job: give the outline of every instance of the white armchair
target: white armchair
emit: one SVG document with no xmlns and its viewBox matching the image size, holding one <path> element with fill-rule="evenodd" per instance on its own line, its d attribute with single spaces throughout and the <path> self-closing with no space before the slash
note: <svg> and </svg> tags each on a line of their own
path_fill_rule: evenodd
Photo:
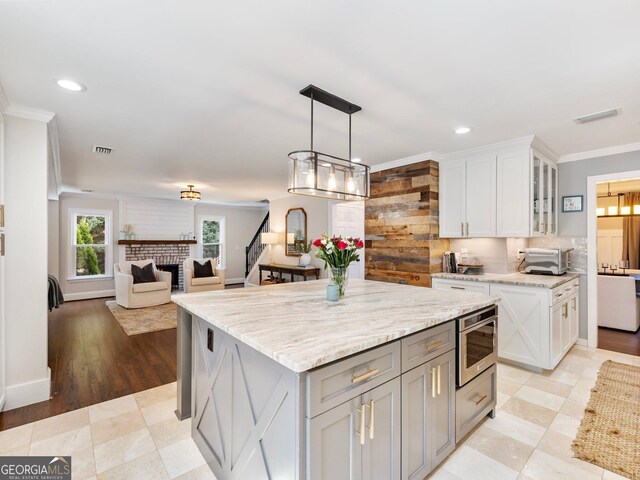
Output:
<svg viewBox="0 0 640 480">
<path fill-rule="evenodd" d="M 130 309 L 146 307 L 169 303 L 171 300 L 171 295 L 172 279 L 171 272 L 158 271 L 153 260 L 144 260 L 140 261 L 124 261 L 114 265 L 114 272 L 116 292 L 116 302 L 123 307 Z M 134 284 L 131 269 L 132 264 L 142 267 L 150 263 L 153 263 L 153 268 L 156 279 L 156 282 L 140 283 Z"/>
<path fill-rule="evenodd" d="M 185 293 L 201 292 L 219 290 L 224 289 L 225 279 L 225 269 L 217 266 L 217 259 L 213 258 L 196 259 L 189 257 L 184 262 L 184 285 Z M 202 264 L 208 260 L 211 260 L 214 272 L 214 277 L 194 278 L 193 265 L 194 260 L 195 260 Z"/>
<path fill-rule="evenodd" d="M 632 276 L 616 276 L 598 275 L 598 326 L 624 330 L 633 332 L 637 331 L 640 326 L 640 298 L 637 294 L 636 289 L 636 279 Z"/>
</svg>

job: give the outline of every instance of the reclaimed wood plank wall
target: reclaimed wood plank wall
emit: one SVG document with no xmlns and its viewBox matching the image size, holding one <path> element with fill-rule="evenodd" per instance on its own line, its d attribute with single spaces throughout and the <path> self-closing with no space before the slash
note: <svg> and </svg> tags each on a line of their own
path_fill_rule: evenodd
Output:
<svg viewBox="0 0 640 480">
<path fill-rule="evenodd" d="M 371 174 L 371 196 L 365 203 L 365 274 L 367 279 L 431 287 L 431 273 L 442 272 L 442 256 L 444 251 L 449 250 L 449 239 L 439 239 L 438 197 L 439 175 L 438 162 L 429 160 Z"/>
</svg>

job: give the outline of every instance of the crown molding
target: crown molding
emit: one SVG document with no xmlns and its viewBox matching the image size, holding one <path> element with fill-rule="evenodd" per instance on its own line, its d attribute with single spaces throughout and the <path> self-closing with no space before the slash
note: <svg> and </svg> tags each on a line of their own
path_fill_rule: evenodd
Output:
<svg viewBox="0 0 640 480">
<path fill-rule="evenodd" d="M 48 123 L 55 117 L 55 113 L 51 112 L 18 105 L 9 105 L 4 112 L 7 115 Z"/>
<path fill-rule="evenodd" d="M 1 84 L 0 85 L 0 113 L 2 113 L 6 111 L 6 110 L 9 106 L 9 102 L 5 92 Z"/>
<path fill-rule="evenodd" d="M 55 192 L 52 192 L 53 200 L 57 199 L 62 191 L 62 182 L 61 167 L 59 141 L 59 133 L 55 116 L 47 125 L 49 141 L 51 169 L 50 175 L 52 175 L 55 188 Z"/>
<path fill-rule="evenodd" d="M 533 135 L 528 136 L 512 140 L 495 143 L 472 148 L 460 151 L 453 152 L 441 155 L 441 161 L 445 161 L 454 160 L 461 157 L 466 157 L 472 155 L 488 153 L 494 153 L 497 151 L 501 151 L 524 148 L 530 148 L 534 142 L 535 136 Z"/>
<path fill-rule="evenodd" d="M 373 173 L 394 168 L 396 168 L 416 163 L 429 160 L 433 160 L 438 161 L 440 158 L 440 154 L 436 152 L 425 152 L 427 153 L 419 154 L 394 160 L 370 166 L 370 172 Z"/>
<path fill-rule="evenodd" d="M 584 160 L 594 158 L 637 151 L 640 151 L 640 142 L 634 143 L 622 145 L 600 149 L 564 155 L 559 158 L 558 163 L 564 163 Z"/>
</svg>

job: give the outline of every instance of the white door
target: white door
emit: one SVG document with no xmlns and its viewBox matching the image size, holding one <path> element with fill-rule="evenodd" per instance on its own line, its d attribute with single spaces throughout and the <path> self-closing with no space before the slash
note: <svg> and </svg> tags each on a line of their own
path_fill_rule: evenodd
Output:
<svg viewBox="0 0 640 480">
<path fill-rule="evenodd" d="M 330 228 L 329 235 L 337 234 L 346 237 L 356 237 L 364 240 L 364 202 L 346 202 L 333 204 L 330 209 L 331 217 L 329 222 Z M 364 262 L 365 261 L 364 248 L 359 252 L 361 261 L 351 263 L 349 270 L 349 278 L 365 279 L 365 273 Z"/>
<path fill-rule="evenodd" d="M 465 236 L 465 224 L 466 214 L 465 210 L 466 194 L 466 160 L 455 160 L 441 163 L 439 171 L 440 179 L 440 197 L 439 201 L 440 207 L 440 237 L 445 238 L 459 238 Z"/>
<path fill-rule="evenodd" d="M 484 156 L 467 160 L 466 173 L 466 208 L 465 233 L 467 237 L 496 237 L 496 157 L 493 153 Z"/>
</svg>

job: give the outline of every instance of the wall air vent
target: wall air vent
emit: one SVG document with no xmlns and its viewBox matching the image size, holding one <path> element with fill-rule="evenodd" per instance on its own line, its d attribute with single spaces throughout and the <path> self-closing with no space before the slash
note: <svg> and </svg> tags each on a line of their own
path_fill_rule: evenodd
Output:
<svg viewBox="0 0 640 480">
<path fill-rule="evenodd" d="M 113 149 L 109 147 L 94 145 L 92 148 L 92 152 L 106 155 L 110 155 L 111 154 Z"/>
<path fill-rule="evenodd" d="M 608 110 L 586 115 L 572 119 L 577 124 L 582 124 L 594 121 L 616 116 L 622 112 L 621 106 L 617 108 Z"/>
</svg>

